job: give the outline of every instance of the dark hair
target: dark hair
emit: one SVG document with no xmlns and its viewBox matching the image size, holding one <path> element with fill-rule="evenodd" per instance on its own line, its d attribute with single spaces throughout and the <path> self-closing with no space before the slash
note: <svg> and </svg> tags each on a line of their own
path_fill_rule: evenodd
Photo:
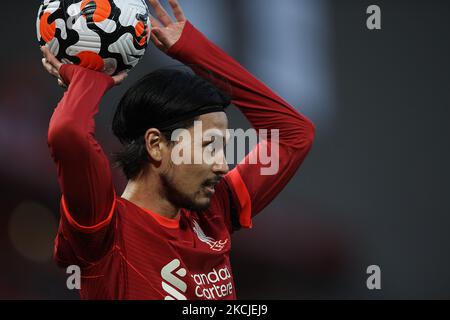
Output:
<svg viewBox="0 0 450 320">
<path fill-rule="evenodd" d="M 124 146 L 124 150 L 114 155 L 116 166 L 120 167 L 128 180 L 136 179 L 149 160 L 145 143 L 145 132 L 151 128 L 159 129 L 166 139 L 170 142 L 172 132 L 177 129 L 192 127 L 199 115 L 224 109 L 231 103 L 230 98 L 205 79 L 187 71 L 176 69 L 159 69 L 145 76 L 129 89 L 122 98 L 117 108 L 113 119 L 112 128 L 114 134 Z"/>
</svg>

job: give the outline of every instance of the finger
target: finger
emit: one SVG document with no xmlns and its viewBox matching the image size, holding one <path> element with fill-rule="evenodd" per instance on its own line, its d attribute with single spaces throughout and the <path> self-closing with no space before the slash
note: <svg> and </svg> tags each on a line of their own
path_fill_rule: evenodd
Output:
<svg viewBox="0 0 450 320">
<path fill-rule="evenodd" d="M 62 65 L 62 64 L 50 51 L 47 47 L 41 47 L 41 51 L 42 51 L 44 56 L 48 63 L 49 63 L 59 71 L 59 70 Z"/>
<path fill-rule="evenodd" d="M 158 20 L 151 15 L 150 14 L 150 19 L 152 27 L 162 27 L 162 26 Z"/>
<path fill-rule="evenodd" d="M 45 58 L 42 58 L 42 63 L 47 72 L 51 74 L 52 76 L 57 77 L 59 76 L 59 74 L 58 70 L 49 63 L 48 62 Z"/>
<path fill-rule="evenodd" d="M 152 34 L 154 34 L 158 42 L 159 41 L 161 43 L 163 48 L 169 48 L 170 46 L 170 42 L 166 35 L 167 34 L 163 32 L 162 29 L 158 28 L 153 28 L 152 30 Z"/>
<path fill-rule="evenodd" d="M 178 22 L 182 22 L 186 21 L 186 18 L 182 9 L 180 5 L 177 0 L 169 0 L 169 3 Z"/>
<path fill-rule="evenodd" d="M 67 88 L 67 86 L 62 79 L 58 78 L 58 85 L 63 88 Z"/>
<path fill-rule="evenodd" d="M 150 33 L 150 38 L 157 48 L 161 48 L 163 45 L 157 38 L 153 32 Z M 161 28 L 162 28 L 162 26 L 158 20 L 151 15 L 150 14 L 150 19 L 152 27 L 152 31 L 154 27 Z"/>
<path fill-rule="evenodd" d="M 162 49 L 164 46 L 158 39 L 154 33 L 155 32 L 151 32 L 150 35 L 150 39 L 154 44 L 157 48 Z"/>
<path fill-rule="evenodd" d="M 159 2 L 158 0 L 149 0 L 151 5 L 155 11 L 158 19 L 160 20 L 163 25 L 167 27 L 173 23 L 172 20 L 166 11 L 163 7 Z"/>
<path fill-rule="evenodd" d="M 120 84 L 127 78 L 128 74 L 127 72 L 122 72 L 112 77 L 114 81 L 115 85 L 119 85 Z"/>
<path fill-rule="evenodd" d="M 45 60 L 46 58 L 47 63 L 51 64 L 53 68 L 54 67 L 59 73 L 59 70 L 62 65 L 62 64 L 50 51 L 47 47 L 41 47 Z"/>
</svg>

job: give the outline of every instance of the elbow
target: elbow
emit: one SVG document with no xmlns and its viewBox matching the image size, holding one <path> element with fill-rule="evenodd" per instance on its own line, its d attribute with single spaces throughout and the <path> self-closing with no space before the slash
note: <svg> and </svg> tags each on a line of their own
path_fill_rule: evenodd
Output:
<svg viewBox="0 0 450 320">
<path fill-rule="evenodd" d="M 299 148 L 304 149 L 311 149 L 312 146 L 315 138 L 316 129 L 314 124 L 308 119 L 307 118 L 303 118 L 299 123 L 297 127 L 296 134 L 296 142 L 298 143 L 294 144 Z"/>
<path fill-rule="evenodd" d="M 308 124 L 307 127 L 307 139 L 310 146 L 311 147 L 314 141 L 316 132 L 316 128 L 314 124 L 309 120 L 306 120 Z"/>
<path fill-rule="evenodd" d="M 62 121 L 57 123 L 51 122 L 48 132 L 47 141 L 48 145 L 52 152 L 56 154 L 67 151 L 66 149 L 73 146 L 74 144 L 78 144 L 82 142 L 85 138 L 85 136 L 79 128 L 71 121 Z"/>
<path fill-rule="evenodd" d="M 312 147 L 315 137 L 316 129 L 314 125 L 310 120 L 305 117 L 302 117 L 290 123 L 288 128 L 285 128 L 279 131 L 279 142 L 282 144 L 295 149 L 308 150 Z"/>
</svg>

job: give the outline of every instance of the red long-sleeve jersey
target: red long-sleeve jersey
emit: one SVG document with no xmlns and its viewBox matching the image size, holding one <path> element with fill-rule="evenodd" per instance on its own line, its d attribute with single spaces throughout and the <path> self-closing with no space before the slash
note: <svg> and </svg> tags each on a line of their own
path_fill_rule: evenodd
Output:
<svg viewBox="0 0 450 320">
<path fill-rule="evenodd" d="M 311 147 L 314 134 L 314 127 L 311 122 L 273 92 L 187 22 L 179 41 L 167 53 L 185 64 L 195 65 L 219 75 L 231 86 L 233 104 L 241 110 L 255 129 L 279 129 L 279 169 L 276 175 L 261 175 L 261 168 L 265 166 L 261 163 L 253 164 L 244 161 L 229 172 L 217 187 L 209 209 L 202 213 L 182 209 L 178 219 L 172 220 L 140 207 L 116 195 L 114 188 L 108 159 L 95 139 L 95 117 L 103 94 L 114 85 L 112 78 L 104 74 L 71 65 L 64 65 L 60 72 L 69 88 L 53 113 L 49 128 L 48 141 L 50 150 L 57 167 L 58 181 L 62 192 L 60 225 L 55 241 L 54 257 L 60 266 L 77 265 L 82 269 L 81 298 L 90 299 L 164 299 L 168 300 L 197 299 L 237 299 L 230 262 L 231 235 L 238 227 L 251 228 L 253 217 L 266 207 L 291 179 L 305 158 Z M 258 152 L 259 144 L 252 152 Z"/>
</svg>

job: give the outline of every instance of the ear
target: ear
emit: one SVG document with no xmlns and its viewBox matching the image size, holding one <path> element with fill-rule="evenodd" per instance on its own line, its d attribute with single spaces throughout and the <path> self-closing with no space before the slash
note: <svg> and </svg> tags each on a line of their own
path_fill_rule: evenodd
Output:
<svg viewBox="0 0 450 320">
<path fill-rule="evenodd" d="M 164 140 L 162 133 L 157 129 L 153 128 L 146 131 L 145 135 L 146 147 L 148 154 L 150 158 L 151 159 L 155 161 L 160 162 L 162 161 L 162 150 L 165 139 Z"/>
</svg>

